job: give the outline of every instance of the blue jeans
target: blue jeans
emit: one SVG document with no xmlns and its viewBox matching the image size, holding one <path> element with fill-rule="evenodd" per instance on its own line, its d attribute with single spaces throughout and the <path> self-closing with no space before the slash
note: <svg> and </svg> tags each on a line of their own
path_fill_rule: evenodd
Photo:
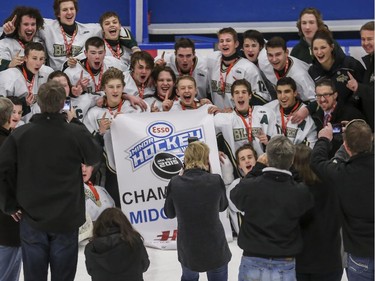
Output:
<svg viewBox="0 0 375 281">
<path fill-rule="evenodd" d="M 21 259 L 22 261 L 21 248 L 19 247 L 15 247 L 1 246 L 0 244 L 0 281 L 18 281 L 19 279 L 21 267 Z"/>
<path fill-rule="evenodd" d="M 78 229 L 72 232 L 62 233 L 53 233 L 41 231 L 34 228 L 23 218 L 20 223 L 20 233 L 22 252 L 24 276 L 24 281 L 46 281 L 48 273 L 48 265 L 50 265 L 51 277 L 51 281 L 73 281 L 75 276 L 78 258 Z"/>
<path fill-rule="evenodd" d="M 346 271 L 348 279 L 348 281 L 373 281 L 374 279 L 374 258 L 358 257 L 352 255 L 348 253 L 348 257 L 347 260 L 348 262 Z"/>
<path fill-rule="evenodd" d="M 227 281 L 228 279 L 228 264 L 225 264 L 225 265 L 216 269 L 212 270 L 206 272 L 208 281 Z M 182 274 L 181 281 L 198 281 L 199 279 L 199 272 L 193 271 L 186 267 L 182 265 Z"/>
<path fill-rule="evenodd" d="M 254 257 L 242 256 L 241 262 L 239 270 L 238 280 L 241 281 L 296 281 L 295 266 L 295 260 L 278 259 L 264 258 Z"/>
</svg>

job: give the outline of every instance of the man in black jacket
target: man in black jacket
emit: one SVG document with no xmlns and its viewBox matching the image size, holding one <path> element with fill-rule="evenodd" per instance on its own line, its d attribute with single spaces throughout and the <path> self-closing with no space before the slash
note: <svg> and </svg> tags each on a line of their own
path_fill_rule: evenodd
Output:
<svg viewBox="0 0 375 281">
<path fill-rule="evenodd" d="M 263 169 L 262 175 L 255 177 L 250 173 L 230 192 L 230 198 L 239 210 L 245 213 L 238 237 L 238 245 L 244 250 L 239 273 L 239 281 L 250 280 L 272 280 L 276 279 L 295 280 L 295 257 L 302 249 L 302 238 L 299 225 L 300 219 L 313 205 L 313 199 L 306 186 L 295 182 L 289 170 L 294 159 L 295 147 L 286 136 L 278 135 L 271 138 L 266 149 L 266 154 L 269 167 Z"/>
<path fill-rule="evenodd" d="M 47 280 L 48 267 L 50 263 L 52 280 L 74 280 L 78 256 L 78 229 L 85 221 L 85 200 L 81 164 L 94 165 L 100 160 L 100 150 L 90 134 L 83 125 L 67 123 L 64 115 L 60 113 L 63 107 L 65 99 L 65 90 L 58 82 L 51 81 L 39 87 L 38 96 L 38 102 L 42 113 L 34 115 L 31 122 L 17 129 L 9 136 L 0 149 L 0 208 L 3 212 L 18 217 L 22 217 L 20 221 L 20 233 L 25 280 Z"/>
<path fill-rule="evenodd" d="M 372 151 L 373 145 L 373 139 L 371 129 L 365 121 L 360 119 L 354 119 L 346 125 L 344 135 L 344 146 L 350 157 L 349 161 L 345 162 L 341 162 L 338 160 L 328 161 L 328 153 L 330 149 L 332 137 L 332 127 L 330 123 L 318 133 L 319 139 L 313 150 L 311 161 L 312 168 L 317 175 L 325 181 L 329 182 L 336 188 L 339 200 L 342 216 L 342 227 L 344 248 L 348 255 L 348 259 L 347 276 L 349 281 L 356 280 L 373 280 L 374 276 L 374 155 Z"/>
</svg>

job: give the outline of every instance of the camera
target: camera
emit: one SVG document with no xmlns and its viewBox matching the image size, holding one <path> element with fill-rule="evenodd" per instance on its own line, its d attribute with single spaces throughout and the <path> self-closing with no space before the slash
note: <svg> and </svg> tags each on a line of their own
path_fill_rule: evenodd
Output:
<svg viewBox="0 0 375 281">
<path fill-rule="evenodd" d="M 342 127 L 341 123 L 336 123 L 338 124 L 332 124 L 333 134 L 338 134 L 342 133 Z"/>
<path fill-rule="evenodd" d="M 71 109 L 71 102 L 70 98 L 67 98 L 64 103 L 63 111 L 70 111 Z"/>
</svg>

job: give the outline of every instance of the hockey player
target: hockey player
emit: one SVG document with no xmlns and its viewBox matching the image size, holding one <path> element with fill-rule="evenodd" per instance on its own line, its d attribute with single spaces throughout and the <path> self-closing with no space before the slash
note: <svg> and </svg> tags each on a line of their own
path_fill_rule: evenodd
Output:
<svg viewBox="0 0 375 281">
<path fill-rule="evenodd" d="M 265 42 L 263 35 L 259 31 L 255 30 L 248 30 L 243 33 L 242 55 L 257 66 L 259 70 L 266 87 L 270 95 L 270 100 L 265 100 L 262 96 L 258 96 L 254 92 L 251 101 L 251 105 L 263 105 L 271 100 L 274 100 L 277 98 L 275 88 L 271 82 L 269 81 L 260 68 L 260 65 L 268 61 L 266 53 L 264 46 Z"/>
<path fill-rule="evenodd" d="M 120 202 L 118 186 L 112 144 L 111 135 L 109 130 L 113 119 L 119 114 L 124 113 L 141 112 L 140 107 L 136 110 L 130 105 L 129 101 L 123 100 L 124 78 L 123 72 L 115 68 L 111 68 L 104 72 L 102 79 L 102 88 L 105 94 L 105 99 L 102 107 L 95 106 L 90 109 L 83 121 L 87 128 L 98 140 L 103 145 L 106 161 L 106 180 L 105 187 L 114 200 L 117 207 L 120 207 Z"/>
<path fill-rule="evenodd" d="M 163 54 L 161 58 L 155 58 L 155 64 L 160 65 L 165 65 L 171 67 L 177 77 L 184 75 L 188 75 L 192 76 L 195 80 L 197 84 L 198 93 L 197 97 L 200 101 L 201 98 L 207 98 L 207 94 L 209 90 L 209 82 L 208 75 L 207 62 L 206 58 L 199 55 L 195 53 L 195 45 L 193 41 L 188 38 L 181 38 L 176 41 L 174 48 L 174 53 L 168 54 Z"/>
<path fill-rule="evenodd" d="M 155 83 L 155 93 L 151 95 L 144 96 L 144 101 L 151 107 L 151 112 L 159 112 L 163 110 L 162 106 L 163 102 L 169 100 L 172 106 L 173 101 L 177 98 L 176 93 L 175 87 L 176 81 L 176 76 L 174 72 L 170 67 L 166 66 L 156 66 L 151 75 Z"/>
<path fill-rule="evenodd" d="M 252 63 L 246 59 L 240 57 L 236 49 L 239 45 L 237 33 L 233 28 L 230 27 L 221 29 L 218 33 L 218 48 L 219 50 L 208 56 L 207 60 L 211 92 L 211 97 L 213 104 L 222 109 L 232 110 L 233 106 L 230 90 L 233 82 L 240 79 L 246 79 L 250 83 L 252 88 L 258 96 L 262 96 L 265 100 L 271 100 L 270 96 L 265 86 L 258 68 Z"/>
<path fill-rule="evenodd" d="M 298 98 L 296 82 L 290 77 L 282 77 L 277 82 L 277 86 L 276 88 L 278 100 L 273 101 L 265 105 L 273 111 L 276 116 L 277 128 L 277 133 L 282 134 L 289 138 L 294 144 L 305 143 L 312 148 L 317 140 L 317 134 L 316 127 L 313 120 L 309 114 L 300 124 L 290 122 L 293 113 L 301 108 L 305 106 Z"/>
<path fill-rule="evenodd" d="M 152 95 L 155 91 L 152 81 L 151 77 L 151 73 L 154 67 L 154 60 L 152 56 L 148 52 L 144 51 L 140 51 L 133 54 L 131 58 L 130 70 L 124 73 L 125 79 L 125 92 L 129 95 L 138 97 L 142 99 L 146 96 Z"/>
<path fill-rule="evenodd" d="M 297 90 L 299 97 L 303 102 L 307 103 L 315 100 L 315 93 L 314 82 L 308 73 L 309 65 L 306 63 L 298 59 L 288 55 L 289 52 L 284 39 L 280 37 L 272 37 L 266 44 L 266 48 L 269 64 L 260 67 L 270 82 L 274 85 L 276 85 L 278 80 L 283 77 L 292 77 L 297 86 Z"/>
<path fill-rule="evenodd" d="M 4 70 L 8 68 L 15 67 L 22 64 L 24 60 L 24 53 L 25 45 L 31 41 L 38 42 L 42 41 L 36 36 L 37 31 L 43 26 L 44 21 L 38 9 L 30 7 L 20 6 L 15 8 L 10 17 L 6 19 L 3 28 L 7 29 L 7 25 L 11 25 L 14 26 L 13 32 L 1 40 L 0 41 L 0 71 Z"/>
<path fill-rule="evenodd" d="M 235 106 L 234 112 L 228 113 L 222 113 L 215 115 L 214 120 L 216 133 L 218 138 L 219 150 L 227 154 L 227 155 L 235 167 L 236 166 L 234 156 L 236 150 L 245 143 L 251 143 L 258 155 L 263 154 L 268 141 L 276 132 L 276 118 L 274 112 L 268 108 L 261 106 L 250 107 L 250 101 L 252 97 L 252 91 L 250 83 L 246 79 L 235 80 L 231 87 L 232 96 Z M 223 144 L 221 138 L 225 139 Z"/>
<path fill-rule="evenodd" d="M 99 22 L 103 32 L 103 39 L 105 43 L 106 47 L 106 56 L 112 56 L 120 60 L 127 66 L 130 64 L 130 58 L 131 54 L 140 50 L 135 39 L 133 37 L 131 33 L 128 29 L 122 27 L 120 21 L 118 14 L 114 12 L 106 12 L 101 15 Z"/>
<path fill-rule="evenodd" d="M 211 101 L 207 99 L 202 99 L 200 100 L 196 99 L 197 93 L 197 85 L 195 79 L 191 76 L 180 76 L 176 84 L 176 92 L 179 98 L 179 99 L 173 102 L 173 105 L 170 100 L 164 101 L 162 105 L 163 107 L 163 111 L 176 111 L 187 110 L 198 109 L 204 106 L 207 108 L 207 112 L 211 114 L 215 114 L 220 111 L 218 107 L 212 105 Z"/>
<path fill-rule="evenodd" d="M 21 65 L 14 68 L 9 68 L 1 72 L 0 73 L 0 93 L 6 96 L 15 96 L 21 98 L 23 102 L 23 113 L 24 115 L 30 112 L 30 108 L 36 101 L 36 96 L 40 86 L 47 81 L 48 75 L 54 70 L 44 65 L 45 59 L 45 51 L 43 45 L 37 42 L 29 42 L 25 48 L 25 62 Z"/>
<path fill-rule="evenodd" d="M 82 86 L 84 91 L 90 93 L 98 93 L 101 89 L 101 82 L 103 73 L 110 67 L 115 67 L 121 70 L 121 63 L 116 59 L 112 57 L 105 57 L 105 44 L 103 40 L 99 37 L 91 37 L 86 41 L 84 55 L 85 53 L 85 58 L 80 60 L 76 66 L 69 67 L 67 63 L 64 66 L 64 71 L 69 77 L 72 84 L 74 85 L 80 82 Z"/>
</svg>

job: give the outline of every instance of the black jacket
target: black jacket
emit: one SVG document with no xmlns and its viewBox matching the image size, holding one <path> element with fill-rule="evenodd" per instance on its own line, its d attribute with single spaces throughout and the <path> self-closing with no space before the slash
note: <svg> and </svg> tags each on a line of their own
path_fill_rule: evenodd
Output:
<svg viewBox="0 0 375 281">
<path fill-rule="evenodd" d="M 222 224 L 219 218 L 219 212 L 224 211 L 228 205 L 224 183 L 220 176 L 216 174 L 212 174 L 200 169 L 187 169 L 182 176 L 176 176 L 172 178 L 167 188 L 167 196 L 165 201 L 164 210 L 168 218 L 172 218 L 177 217 L 178 227 L 177 249 L 178 253 L 178 259 L 181 264 L 194 271 L 203 272 L 221 267 L 229 262 L 231 258 L 231 253 L 228 246 Z"/>
<path fill-rule="evenodd" d="M 352 99 L 353 92 L 346 87 L 347 82 L 349 79 L 348 73 L 349 71 L 358 82 L 362 82 L 365 70 L 362 64 L 357 60 L 352 57 L 342 54 L 338 54 L 334 53 L 334 63 L 330 70 L 325 70 L 315 58 L 313 62 L 308 71 L 310 75 L 315 82 L 323 78 L 331 79 L 335 84 L 338 94 L 338 99 L 337 99 L 339 103 L 345 103 L 349 102 L 356 103 Z"/>
<path fill-rule="evenodd" d="M 4 246 L 15 247 L 20 247 L 19 227 L 19 223 L 14 221 L 12 217 L 8 214 L 6 214 L 0 211 L 0 245 Z M 5 129 L 4 127 L 0 126 L 0 147 L 5 140 L 9 135 L 10 134 L 10 130 Z"/>
<path fill-rule="evenodd" d="M 358 87 L 357 91 L 354 96 L 359 98 L 360 108 L 366 117 L 366 120 L 374 132 L 374 54 L 363 56 L 362 60 L 364 61 L 366 68 L 362 83 L 358 83 Z"/>
<path fill-rule="evenodd" d="M 301 218 L 313 205 L 313 199 L 306 186 L 293 180 L 292 175 L 268 167 L 260 176 L 255 177 L 250 173 L 231 191 L 230 198 L 239 210 L 245 212 L 244 219 L 241 225 L 238 241 L 239 247 L 243 249 L 246 256 L 271 257 L 295 257 L 302 249 L 302 239 L 299 224 Z"/>
<path fill-rule="evenodd" d="M 143 281 L 143 274 L 148 268 L 150 263 L 147 252 L 140 237 L 137 242 L 133 247 L 127 242 L 121 239 L 119 231 L 117 231 L 107 236 L 99 237 L 94 239 L 87 244 L 85 248 L 86 266 L 88 274 L 91 276 L 93 281 L 121 281 L 125 280 L 138 281 Z"/>
<path fill-rule="evenodd" d="M 34 115 L 31 122 L 16 129 L 8 138 L 0 149 L 0 209 L 8 213 L 12 213 L 16 210 L 21 209 L 24 217 L 33 227 L 42 231 L 61 233 L 75 230 L 85 222 L 85 199 L 81 163 L 92 165 L 100 161 L 100 150 L 85 126 L 66 122 L 65 117 L 61 114 L 49 114 L 43 113 Z"/>
<path fill-rule="evenodd" d="M 337 105 L 334 110 L 331 114 L 331 118 L 330 123 L 333 124 L 339 124 L 343 121 L 350 121 L 354 119 L 365 119 L 364 115 L 355 107 L 350 103 L 345 104 Z M 332 158 L 340 147 L 342 145 L 343 141 L 342 133 L 333 134 L 332 147 L 330 151 L 329 157 Z M 317 111 L 311 115 L 317 128 L 318 133 L 324 126 L 324 111 L 319 107 Z"/>
<path fill-rule="evenodd" d="M 355 256 L 364 257 L 374 257 L 374 153 L 362 153 L 351 157 L 348 162 L 332 161 L 328 160 L 328 153 L 330 149 L 330 143 L 328 139 L 324 138 L 320 138 L 314 147 L 311 160 L 311 166 L 315 173 L 324 181 L 335 187 L 339 198 L 340 207 L 343 219 L 342 221 L 343 239 L 345 251 Z"/>
</svg>

